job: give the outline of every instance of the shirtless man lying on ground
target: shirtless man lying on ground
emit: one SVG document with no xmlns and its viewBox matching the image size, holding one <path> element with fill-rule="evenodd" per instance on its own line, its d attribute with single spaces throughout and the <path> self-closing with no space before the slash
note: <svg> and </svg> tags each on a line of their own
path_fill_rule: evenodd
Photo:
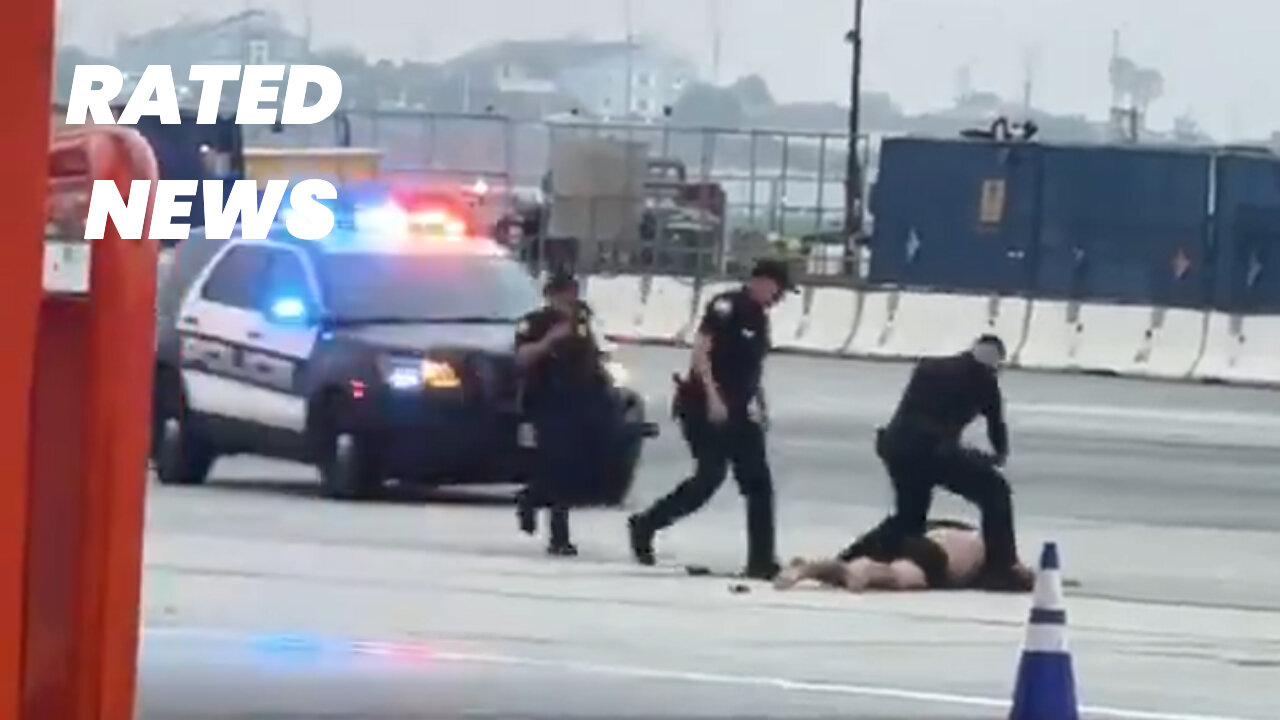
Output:
<svg viewBox="0 0 1280 720">
<path fill-rule="evenodd" d="M 968 523 L 948 520 L 938 520 L 927 523 L 925 536 L 910 538 L 904 543 L 900 553 L 893 557 L 856 557 L 847 562 L 837 559 L 809 561 L 797 558 L 776 578 L 774 585 L 778 590 L 785 590 L 807 580 L 856 592 L 872 590 L 981 589 L 985 549 L 980 531 Z M 1034 583 L 1034 575 L 1027 568 L 1018 568 L 1017 572 L 1025 584 L 1017 590 L 1030 592 Z"/>
</svg>

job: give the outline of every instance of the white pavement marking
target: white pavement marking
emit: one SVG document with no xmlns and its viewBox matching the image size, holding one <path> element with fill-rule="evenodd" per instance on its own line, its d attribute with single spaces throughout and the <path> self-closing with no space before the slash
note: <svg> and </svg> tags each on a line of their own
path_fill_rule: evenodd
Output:
<svg viewBox="0 0 1280 720">
<path fill-rule="evenodd" d="M 1011 702 L 994 698 L 876 686 L 791 680 L 777 677 L 708 673 L 566 661 L 552 661 L 512 656 L 445 652 L 432 656 L 448 661 L 564 669 L 573 672 L 707 684 L 729 685 L 743 687 L 769 687 L 786 691 L 847 695 L 933 704 L 1008 709 Z M 1085 705 L 1080 707 L 1081 715 L 1120 720 L 1251 720 L 1238 717 L 1167 713 Z"/>
<path fill-rule="evenodd" d="M 1142 420 L 1227 425 L 1238 425 L 1250 427 L 1268 426 L 1273 429 L 1280 429 L 1280 413 L 1267 413 L 1219 410 L 1193 410 L 1152 407 L 1125 407 L 1097 405 L 1033 403 L 1009 403 L 1009 409 L 1020 412 L 1091 417 L 1120 418 Z"/>
<path fill-rule="evenodd" d="M 954 693 L 923 691 L 882 686 L 796 680 L 778 677 L 700 672 L 576 661 L 562 661 L 498 654 L 449 652 L 431 652 L 431 658 L 448 662 L 563 670 L 576 673 L 710 685 L 724 685 L 755 688 L 770 688 L 790 692 L 842 695 L 893 700 L 926 704 L 1008 709 L 1011 702 L 1002 699 Z M 1082 705 L 1079 709 L 1082 716 L 1118 720 L 1257 720 L 1244 717 L 1172 713 L 1100 706 Z M 144 634 L 186 637 L 202 637 L 221 640 L 247 640 L 250 636 L 240 633 L 212 630 L 178 630 L 171 628 L 151 628 L 144 630 Z M 383 647 L 396 647 L 397 643 L 353 643 Z"/>
</svg>

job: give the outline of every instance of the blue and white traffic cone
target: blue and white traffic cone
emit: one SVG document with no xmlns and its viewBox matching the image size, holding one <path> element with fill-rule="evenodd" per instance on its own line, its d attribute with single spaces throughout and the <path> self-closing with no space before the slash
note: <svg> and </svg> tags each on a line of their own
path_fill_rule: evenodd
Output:
<svg viewBox="0 0 1280 720">
<path fill-rule="evenodd" d="M 1034 587 L 1033 600 L 1020 661 L 1009 720 L 1078 720 L 1079 715 L 1072 660 L 1066 641 L 1066 614 L 1059 556 L 1056 542 L 1044 543 Z"/>
</svg>

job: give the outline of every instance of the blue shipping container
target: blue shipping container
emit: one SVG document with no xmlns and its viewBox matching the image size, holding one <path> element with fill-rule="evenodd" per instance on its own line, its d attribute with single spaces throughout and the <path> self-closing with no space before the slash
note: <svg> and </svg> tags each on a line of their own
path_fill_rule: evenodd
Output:
<svg viewBox="0 0 1280 720">
<path fill-rule="evenodd" d="M 1099 147 L 1048 147 L 1044 148 L 1039 248 L 1035 289 L 1037 296 L 1177 307 L 1202 307 L 1207 301 L 1212 276 L 1207 248 L 1211 158 L 1207 154 L 1182 150 Z"/>
<path fill-rule="evenodd" d="M 869 276 L 872 283 L 973 292 L 1017 294 L 1025 292 L 1033 275 L 1040 146 L 1024 144 L 914 138 L 887 139 L 881 147 L 879 174 L 870 206 L 875 220 Z"/>
<path fill-rule="evenodd" d="M 1226 154 L 1218 157 L 1215 163 L 1214 252 L 1216 261 L 1212 297 L 1212 308 L 1235 314 L 1280 312 L 1280 159 L 1273 156 Z"/>
</svg>

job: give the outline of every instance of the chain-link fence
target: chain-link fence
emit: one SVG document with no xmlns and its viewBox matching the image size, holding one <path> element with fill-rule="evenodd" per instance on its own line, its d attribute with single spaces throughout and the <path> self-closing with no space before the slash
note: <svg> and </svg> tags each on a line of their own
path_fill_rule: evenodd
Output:
<svg viewBox="0 0 1280 720">
<path fill-rule="evenodd" d="M 382 174 L 392 180 L 469 185 L 482 182 L 489 190 L 487 222 L 519 230 L 522 244 L 537 263 L 572 253 L 582 270 L 705 275 L 734 274 L 750 259 L 766 254 L 792 257 L 798 273 L 830 282 L 845 282 L 858 277 L 856 252 L 843 229 L 848 138 L 841 134 L 686 127 L 664 122 L 648 124 L 601 124 L 571 116 L 541 121 L 519 121 L 495 114 L 452 114 L 415 111 L 343 112 L 322 125 L 282 129 L 246 127 L 247 147 L 370 147 L 383 151 Z M 643 165 L 631 185 L 616 191 L 594 190 L 585 217 L 567 233 L 550 216 L 571 206 L 548 173 L 572 145 L 629 147 L 625 175 L 636 161 Z M 618 227 L 617 215 L 625 205 L 636 217 Z M 575 251 L 556 251 L 556 245 L 573 241 Z"/>
</svg>

